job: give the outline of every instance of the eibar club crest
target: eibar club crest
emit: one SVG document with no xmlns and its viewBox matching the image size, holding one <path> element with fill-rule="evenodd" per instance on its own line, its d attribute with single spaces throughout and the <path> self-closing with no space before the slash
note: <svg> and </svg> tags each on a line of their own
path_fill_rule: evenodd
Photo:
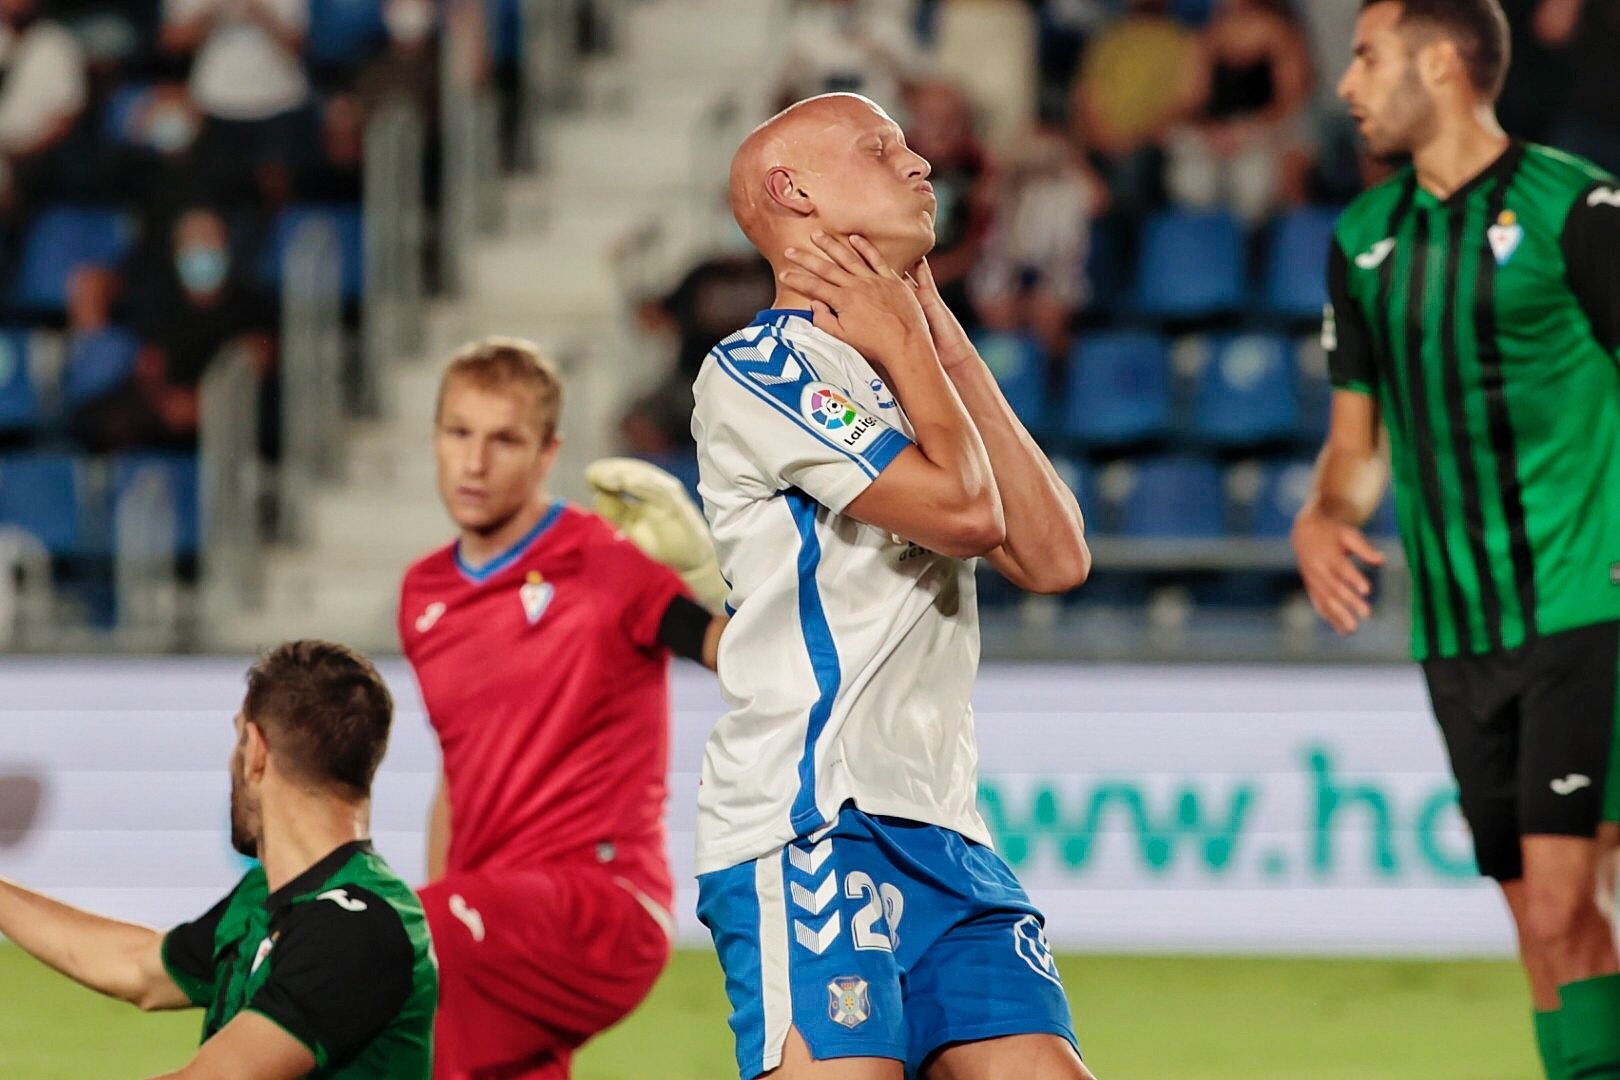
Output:
<svg viewBox="0 0 1620 1080">
<path fill-rule="evenodd" d="M 829 1017 L 836 1023 L 849 1029 L 854 1029 L 869 1018 L 871 1010 L 867 981 L 857 976 L 837 977 L 828 984 L 829 998 Z"/>
<path fill-rule="evenodd" d="M 1487 238 L 1498 266 L 1505 266 L 1522 241 L 1524 228 L 1518 223 L 1515 212 L 1505 208 L 1498 217 L 1496 223 L 1487 228 Z"/>
<path fill-rule="evenodd" d="M 536 571 L 530 571 L 519 591 L 520 600 L 528 622 L 531 626 L 537 624 L 547 609 L 554 595 L 554 586 L 544 581 L 540 573 Z"/>
</svg>

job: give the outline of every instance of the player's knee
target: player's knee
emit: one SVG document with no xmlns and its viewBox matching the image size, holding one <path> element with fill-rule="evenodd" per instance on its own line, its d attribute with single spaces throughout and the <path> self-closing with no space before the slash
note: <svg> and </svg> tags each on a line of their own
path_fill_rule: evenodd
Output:
<svg viewBox="0 0 1620 1080">
<path fill-rule="evenodd" d="M 1581 878 L 1561 875 L 1552 879 L 1527 882 L 1525 910 L 1522 929 L 1528 946 L 1544 951 L 1564 951 L 1575 945 L 1592 924 L 1594 913 L 1591 883 Z"/>
</svg>

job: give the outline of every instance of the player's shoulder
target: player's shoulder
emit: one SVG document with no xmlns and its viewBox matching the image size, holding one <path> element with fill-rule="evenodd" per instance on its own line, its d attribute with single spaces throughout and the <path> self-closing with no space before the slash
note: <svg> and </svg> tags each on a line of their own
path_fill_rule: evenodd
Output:
<svg viewBox="0 0 1620 1080">
<path fill-rule="evenodd" d="M 1610 206 L 1620 207 L 1620 185 L 1613 175 L 1591 161 L 1555 148 L 1534 144 L 1525 144 L 1523 157 L 1514 186 L 1526 191 L 1526 209 L 1536 209 L 1553 216 L 1554 223 L 1561 222 L 1570 211 Z"/>
<path fill-rule="evenodd" d="M 1411 166 L 1406 166 L 1356 196 L 1341 213 L 1335 227 L 1335 237 L 1346 254 L 1352 256 L 1370 244 L 1384 238 L 1387 234 L 1391 218 L 1402 201 L 1410 197 L 1415 180 L 1415 173 Z"/>
<path fill-rule="evenodd" d="M 429 583 L 454 569 L 455 543 L 452 541 L 417 559 L 408 566 L 402 577 L 402 592 L 407 592 L 425 583 Z"/>
<path fill-rule="evenodd" d="M 818 381 L 847 382 L 849 362 L 845 347 L 815 328 L 807 311 L 772 309 L 760 312 L 752 323 L 723 339 L 707 355 L 696 386 L 697 397 L 704 398 L 705 391 L 725 387 L 740 387 L 774 394 L 778 389 Z"/>
</svg>

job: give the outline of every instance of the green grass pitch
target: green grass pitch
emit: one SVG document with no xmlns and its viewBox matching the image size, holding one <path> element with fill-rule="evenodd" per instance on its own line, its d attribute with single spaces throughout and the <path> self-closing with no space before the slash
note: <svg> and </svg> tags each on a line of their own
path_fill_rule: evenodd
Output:
<svg viewBox="0 0 1620 1080">
<path fill-rule="evenodd" d="M 1087 1058 L 1101 1080 L 1526 1080 L 1537 1077 L 1524 984 L 1515 966 L 1505 962 L 1425 962 L 1358 960 L 1073 957 L 1060 960 Z M 148 1016 L 80 989 L 8 946 L 0 946 L 0 1076 L 8 1080 L 80 1080 L 141 1077 L 174 1068 L 188 1059 L 200 1025 L 200 1012 Z M 592 1043 L 577 1058 L 575 1080 L 723 1080 L 734 1075 L 721 976 L 711 953 L 681 952 L 647 1003 L 624 1023 Z"/>
</svg>

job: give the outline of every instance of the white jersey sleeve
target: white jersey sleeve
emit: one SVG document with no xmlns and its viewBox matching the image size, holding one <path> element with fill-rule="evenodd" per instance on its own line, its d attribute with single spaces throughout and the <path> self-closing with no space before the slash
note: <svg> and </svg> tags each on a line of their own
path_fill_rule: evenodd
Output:
<svg viewBox="0 0 1620 1080">
<path fill-rule="evenodd" d="M 790 342 L 771 325 L 754 326 L 727 339 L 714 349 L 696 386 L 693 429 L 700 445 L 731 483 L 759 498 L 796 487 L 833 512 L 841 512 L 891 461 L 913 442 L 904 433 L 857 404 L 846 373 L 827 355 L 814 360 L 808 351 Z"/>
</svg>

